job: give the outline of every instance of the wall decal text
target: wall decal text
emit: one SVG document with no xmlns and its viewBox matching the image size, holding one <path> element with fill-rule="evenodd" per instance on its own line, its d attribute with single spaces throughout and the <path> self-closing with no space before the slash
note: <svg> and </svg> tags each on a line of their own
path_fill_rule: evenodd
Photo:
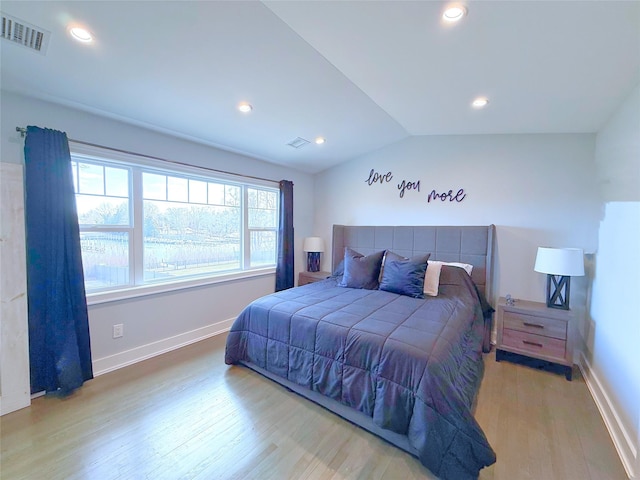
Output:
<svg viewBox="0 0 640 480">
<path fill-rule="evenodd" d="M 400 190 L 399 194 L 400 198 L 403 198 L 406 190 L 415 190 L 419 192 L 420 190 L 420 181 L 415 182 L 404 180 L 403 180 L 401 184 L 398 184 L 398 190 Z"/>
<path fill-rule="evenodd" d="M 453 196 L 453 190 L 450 190 L 446 193 L 438 193 L 434 189 L 429 195 L 427 201 L 431 203 L 431 200 L 435 200 L 439 199 L 443 202 L 447 200 L 451 202 L 455 201 L 460 203 L 466 196 L 466 194 L 462 188 Z"/>
<path fill-rule="evenodd" d="M 462 202 L 467 196 L 463 188 L 459 188 L 455 194 L 453 189 L 441 193 L 433 188 L 427 197 L 427 203 L 438 200 L 442 202 Z M 376 184 L 383 185 L 392 181 L 393 177 L 393 173 L 389 171 L 385 173 L 378 173 L 375 169 L 371 169 L 368 178 L 364 181 L 370 186 Z M 397 188 L 400 198 L 404 198 L 405 193 L 412 191 L 415 192 L 420 192 L 421 188 L 421 180 L 412 180 L 406 179 L 397 184 Z"/>
<path fill-rule="evenodd" d="M 385 174 L 380 174 L 373 169 L 371 169 L 369 177 L 366 181 L 370 187 L 373 183 L 378 183 L 382 184 L 386 182 L 390 182 L 393 177 L 392 172 L 389 171 Z"/>
</svg>

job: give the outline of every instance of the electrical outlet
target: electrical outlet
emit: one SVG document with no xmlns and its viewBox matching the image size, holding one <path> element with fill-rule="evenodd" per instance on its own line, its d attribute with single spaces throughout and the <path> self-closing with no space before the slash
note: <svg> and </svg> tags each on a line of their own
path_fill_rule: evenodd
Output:
<svg viewBox="0 0 640 480">
<path fill-rule="evenodd" d="M 123 337 L 124 329 L 124 328 L 123 324 L 116 324 L 114 325 L 113 326 L 113 339 Z"/>
</svg>

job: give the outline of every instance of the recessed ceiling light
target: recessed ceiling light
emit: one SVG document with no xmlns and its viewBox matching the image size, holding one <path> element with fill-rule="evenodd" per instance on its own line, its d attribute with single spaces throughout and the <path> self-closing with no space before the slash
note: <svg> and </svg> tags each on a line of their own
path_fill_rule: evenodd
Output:
<svg viewBox="0 0 640 480">
<path fill-rule="evenodd" d="M 463 5 L 458 4 L 454 4 L 447 7 L 443 14 L 443 19 L 449 22 L 454 22 L 458 21 L 464 17 L 467 13 L 467 8 Z"/>
<path fill-rule="evenodd" d="M 253 108 L 252 105 L 247 102 L 242 102 L 238 105 L 238 109 L 240 112 L 247 113 L 251 112 Z"/>
<path fill-rule="evenodd" d="M 315 142 L 317 145 L 321 145 L 325 143 L 326 141 L 327 140 L 323 137 L 317 137 L 315 140 Z"/>
<path fill-rule="evenodd" d="M 92 42 L 93 38 L 90 32 L 84 28 L 80 27 L 73 27 L 69 29 L 69 32 L 74 39 L 83 43 L 88 43 Z"/>
<path fill-rule="evenodd" d="M 479 98 L 474 99 L 471 105 L 475 108 L 482 108 L 486 106 L 489 102 L 488 98 L 482 97 L 477 97 Z"/>
</svg>

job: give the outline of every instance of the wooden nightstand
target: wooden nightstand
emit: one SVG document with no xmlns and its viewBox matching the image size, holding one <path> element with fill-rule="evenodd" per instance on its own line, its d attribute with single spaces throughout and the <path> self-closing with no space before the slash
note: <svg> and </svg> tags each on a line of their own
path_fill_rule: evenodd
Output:
<svg viewBox="0 0 640 480">
<path fill-rule="evenodd" d="M 310 272 L 306 272 L 300 272 L 299 275 L 298 286 L 306 285 L 307 284 L 312 283 L 323 280 L 329 277 L 332 273 L 324 271 Z"/>
<path fill-rule="evenodd" d="M 497 311 L 497 328 L 496 361 L 506 358 L 505 351 L 553 363 L 564 367 L 565 376 L 569 381 L 572 377 L 574 336 L 573 331 L 573 311 L 549 308 L 543 303 L 521 300 L 516 300 L 514 305 L 507 305 L 504 297 L 499 299 Z"/>
</svg>

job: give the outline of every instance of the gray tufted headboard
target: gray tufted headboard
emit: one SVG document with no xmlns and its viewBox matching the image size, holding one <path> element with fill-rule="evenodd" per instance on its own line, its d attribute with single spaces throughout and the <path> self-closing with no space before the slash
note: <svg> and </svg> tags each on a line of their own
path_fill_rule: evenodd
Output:
<svg viewBox="0 0 640 480">
<path fill-rule="evenodd" d="M 467 263 L 473 265 L 472 278 L 480 290 L 490 302 L 492 301 L 493 269 L 493 242 L 495 229 L 495 225 L 483 226 L 355 226 L 333 225 L 332 271 L 334 271 L 344 256 L 344 248 L 349 247 L 365 255 L 386 249 L 407 257 L 422 254 L 431 253 L 431 259 L 435 260 Z"/>
</svg>

